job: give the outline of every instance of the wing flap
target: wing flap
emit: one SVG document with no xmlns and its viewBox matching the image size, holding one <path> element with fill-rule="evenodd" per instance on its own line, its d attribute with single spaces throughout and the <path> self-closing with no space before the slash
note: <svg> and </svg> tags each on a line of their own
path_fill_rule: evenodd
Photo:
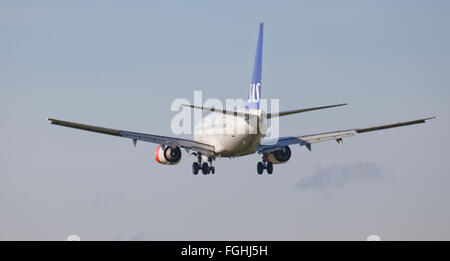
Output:
<svg viewBox="0 0 450 261">
<path fill-rule="evenodd" d="M 312 143 L 316 143 L 331 140 L 335 140 L 353 136 L 357 133 L 355 130 L 348 130 L 344 131 L 340 131 L 324 133 L 320 134 L 316 134 L 304 136 L 299 137 L 299 138 L 312 144 Z"/>
</svg>

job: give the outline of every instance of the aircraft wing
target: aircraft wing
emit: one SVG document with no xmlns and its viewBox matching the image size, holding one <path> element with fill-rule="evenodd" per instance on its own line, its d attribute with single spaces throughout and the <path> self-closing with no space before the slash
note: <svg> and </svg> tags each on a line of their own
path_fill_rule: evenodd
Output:
<svg viewBox="0 0 450 261">
<path fill-rule="evenodd" d="M 410 121 L 396 123 L 376 126 L 364 128 L 360 128 L 338 131 L 315 134 L 309 135 L 299 136 L 279 137 L 281 138 L 264 139 L 261 143 L 257 148 L 258 153 L 262 153 L 271 152 L 279 149 L 285 146 L 297 144 L 301 146 L 305 146 L 311 151 L 311 144 L 331 140 L 336 140 L 339 144 L 343 144 L 342 139 L 344 138 L 353 136 L 357 134 L 373 131 L 386 129 L 417 124 L 424 123 L 428 120 L 434 119 L 437 117 L 429 117 L 431 118 L 426 118 Z"/>
<path fill-rule="evenodd" d="M 155 135 L 148 134 L 107 128 L 94 126 L 71 122 L 48 118 L 51 124 L 94 132 L 115 136 L 127 138 L 132 139 L 135 145 L 138 140 L 162 145 L 171 146 L 178 146 L 184 148 L 188 150 L 191 149 L 203 153 L 207 155 L 214 155 L 214 146 L 198 142 L 191 140 L 171 137 Z"/>
</svg>

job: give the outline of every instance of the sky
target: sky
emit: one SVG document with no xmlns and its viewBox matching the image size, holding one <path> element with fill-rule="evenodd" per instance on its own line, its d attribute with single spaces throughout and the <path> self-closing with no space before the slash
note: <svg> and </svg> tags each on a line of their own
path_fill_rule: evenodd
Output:
<svg viewBox="0 0 450 261">
<path fill-rule="evenodd" d="M 0 240 L 64 240 L 75 233 L 83 240 L 364 240 L 370 235 L 377 235 L 383 240 L 450 240 L 450 123 L 449 119 L 450 103 L 450 1 L 101 1 L 2 1 L 0 5 L 0 162 Z M 288 164 L 274 165 L 274 174 L 259 176 L 256 172 L 259 155 L 216 160 L 216 175 L 191 175 L 191 165 L 195 158 L 184 153 L 181 163 L 175 166 L 158 165 L 154 159 L 155 144 L 139 143 L 135 148 L 130 140 L 49 125 L 47 117 L 133 131 L 172 136 L 170 124 L 176 113 L 170 110 L 171 102 L 179 97 L 193 101 L 194 90 L 203 90 L 203 98 L 247 98 L 259 22 L 265 23 L 262 86 L 262 98 L 279 98 L 281 110 L 317 106 L 347 102 L 348 106 L 282 117 L 280 121 L 280 135 L 300 135 L 410 120 L 437 115 L 438 119 L 419 125 L 362 134 L 344 140 L 344 147 L 333 141 L 314 145 L 311 153 L 303 147 L 292 146 L 292 157 Z"/>
</svg>

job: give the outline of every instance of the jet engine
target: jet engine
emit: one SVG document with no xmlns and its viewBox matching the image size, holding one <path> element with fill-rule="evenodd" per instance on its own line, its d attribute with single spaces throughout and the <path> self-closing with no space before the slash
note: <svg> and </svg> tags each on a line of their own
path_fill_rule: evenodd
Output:
<svg viewBox="0 0 450 261">
<path fill-rule="evenodd" d="M 266 155 L 266 160 L 273 163 L 274 164 L 280 164 L 285 163 L 290 159 L 291 155 L 291 151 L 289 147 L 288 146 L 284 146 L 282 149 L 268 153 L 267 157 Z"/>
<path fill-rule="evenodd" d="M 173 148 L 169 146 L 160 146 L 162 145 L 158 146 L 155 152 L 155 159 L 158 163 L 168 165 L 174 165 L 178 164 L 181 159 L 182 154 L 179 146 Z"/>
</svg>

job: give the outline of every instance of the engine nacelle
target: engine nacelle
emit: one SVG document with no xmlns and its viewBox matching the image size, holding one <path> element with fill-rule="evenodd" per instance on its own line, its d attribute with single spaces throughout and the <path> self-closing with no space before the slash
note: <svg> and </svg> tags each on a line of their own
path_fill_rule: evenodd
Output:
<svg viewBox="0 0 450 261">
<path fill-rule="evenodd" d="M 280 150 L 275 151 L 268 153 L 267 157 L 266 155 L 266 160 L 273 163 L 274 164 L 280 164 L 285 163 L 290 159 L 291 155 L 291 151 L 289 147 L 287 145 Z"/>
<path fill-rule="evenodd" d="M 168 165 L 174 165 L 178 164 L 181 159 L 182 154 L 180 148 L 181 147 L 177 147 L 173 148 L 169 146 L 160 146 L 162 145 L 158 146 L 155 152 L 155 159 L 158 163 Z"/>
</svg>

